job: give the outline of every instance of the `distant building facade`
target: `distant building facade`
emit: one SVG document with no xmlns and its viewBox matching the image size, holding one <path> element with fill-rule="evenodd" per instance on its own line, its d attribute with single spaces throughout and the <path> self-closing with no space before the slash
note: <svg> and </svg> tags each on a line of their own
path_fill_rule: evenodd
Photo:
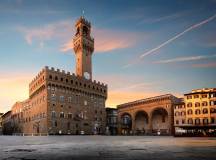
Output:
<svg viewBox="0 0 216 160">
<path fill-rule="evenodd" d="M 148 135 L 172 135 L 174 131 L 173 124 L 173 110 L 174 104 L 179 103 L 180 99 L 170 94 L 166 94 L 168 95 L 163 95 L 144 99 L 138 100 L 136 101 L 123 104 L 117 106 L 118 112 L 119 130 L 119 134 L 123 134 Z"/>
<path fill-rule="evenodd" d="M 205 89 L 200 89 L 192 90 L 192 92 L 185 94 L 184 95 L 184 101 L 183 101 L 179 104 L 177 104 L 174 108 L 174 122 L 175 129 L 177 134 L 188 132 L 192 134 L 206 134 L 206 132 L 216 132 L 216 88 L 203 88 Z"/>
<path fill-rule="evenodd" d="M 0 136 L 2 133 L 2 119 L 3 113 L 0 113 Z"/>
<path fill-rule="evenodd" d="M 92 80 L 92 56 L 94 49 L 94 40 L 91 36 L 91 24 L 82 17 L 77 20 L 75 27 L 76 27 L 76 31 L 75 38 L 73 39 L 76 58 L 76 75 L 62 70 L 46 67 L 44 67 L 29 85 L 29 99 L 22 102 L 18 102 L 12 107 L 11 116 L 14 126 L 16 126 L 15 133 L 36 134 L 100 134 L 105 132 L 106 122 L 106 117 L 105 102 L 107 98 L 107 85 L 103 84 L 103 83 Z"/>
<path fill-rule="evenodd" d="M 13 131 L 13 128 L 11 118 L 11 111 L 10 111 L 6 112 L 6 113 L 2 115 L 2 130 L 3 134 L 8 135 L 12 135 Z"/>
<path fill-rule="evenodd" d="M 106 115 L 107 125 L 106 125 L 109 132 L 108 134 L 113 135 L 117 135 L 118 133 L 118 113 L 116 108 L 106 108 Z"/>
</svg>

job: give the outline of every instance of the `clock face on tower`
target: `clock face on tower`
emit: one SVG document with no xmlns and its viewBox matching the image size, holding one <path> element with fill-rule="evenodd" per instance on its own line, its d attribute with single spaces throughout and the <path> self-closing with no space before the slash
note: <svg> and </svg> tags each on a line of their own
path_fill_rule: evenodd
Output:
<svg viewBox="0 0 216 160">
<path fill-rule="evenodd" d="M 84 72 L 84 78 L 88 80 L 90 79 L 90 74 L 88 72 Z"/>
</svg>

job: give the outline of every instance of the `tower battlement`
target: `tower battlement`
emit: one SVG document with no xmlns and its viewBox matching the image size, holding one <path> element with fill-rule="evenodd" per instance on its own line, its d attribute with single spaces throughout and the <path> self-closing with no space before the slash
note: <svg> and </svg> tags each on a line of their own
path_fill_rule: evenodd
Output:
<svg viewBox="0 0 216 160">
<path fill-rule="evenodd" d="M 76 21 L 75 25 L 76 27 L 81 23 L 87 25 L 89 27 L 91 27 L 91 23 L 82 16 Z"/>
<path fill-rule="evenodd" d="M 85 81 L 87 81 L 93 83 L 97 85 L 100 85 L 105 87 L 108 85 L 106 84 L 105 84 L 99 81 L 93 80 L 89 80 L 85 79 L 82 77 L 75 75 L 75 73 L 72 73 L 68 71 L 67 72 L 64 70 L 52 67 L 51 68 L 47 66 L 45 66 L 42 70 L 38 75 L 40 75 L 43 71 L 43 70 L 50 71 L 54 72 L 58 74 L 62 74 L 64 76 L 72 76 L 73 78 L 82 79 Z M 37 79 L 36 77 L 35 79 Z"/>
<path fill-rule="evenodd" d="M 29 85 L 29 95 L 30 97 L 37 91 L 42 88 L 48 87 L 47 86 L 49 82 L 60 83 L 63 85 L 69 86 L 86 90 L 88 90 L 90 93 L 91 91 L 97 94 L 101 95 L 105 97 L 107 96 L 107 84 L 102 83 L 102 82 L 90 79 L 89 80 L 74 74 L 75 73 L 67 72 L 65 71 L 57 68 L 45 66 L 37 75 L 31 82 Z"/>
</svg>

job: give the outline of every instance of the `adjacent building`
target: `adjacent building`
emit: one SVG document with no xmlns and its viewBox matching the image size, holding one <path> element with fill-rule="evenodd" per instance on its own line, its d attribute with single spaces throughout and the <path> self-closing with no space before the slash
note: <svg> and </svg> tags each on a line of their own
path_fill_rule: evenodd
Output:
<svg viewBox="0 0 216 160">
<path fill-rule="evenodd" d="M 2 119 L 3 113 L 0 113 L 0 136 L 2 133 Z"/>
<path fill-rule="evenodd" d="M 203 135 L 210 134 L 214 132 L 216 132 L 216 88 L 205 88 L 203 89 L 198 89 L 192 90 L 192 92 L 184 94 L 184 101 L 183 101 L 175 106 L 174 111 L 174 118 L 176 134 L 184 134 L 188 133 L 194 135 Z"/>
<path fill-rule="evenodd" d="M 11 111 L 10 111 L 6 112 L 6 113 L 2 115 L 2 131 L 4 135 L 12 135 L 13 131 L 13 128 L 11 118 Z"/>
<path fill-rule="evenodd" d="M 167 95 L 164 95 L 148 98 L 135 101 L 123 104 L 117 106 L 118 112 L 118 124 L 119 134 L 128 135 L 128 134 L 143 135 L 172 135 L 174 131 L 173 124 L 173 109 L 175 104 L 180 102 L 180 99 L 170 94 L 165 94 Z"/>
<path fill-rule="evenodd" d="M 76 60 L 76 74 L 57 69 L 47 67 L 44 67 L 29 85 L 29 98 L 22 102 L 18 102 L 13 105 L 11 112 L 11 123 L 13 126 L 13 133 L 36 134 L 100 134 L 105 133 L 106 123 L 106 117 L 105 102 L 107 98 L 107 85 L 93 80 L 92 71 L 92 56 L 94 49 L 94 40 L 91 36 L 91 24 L 85 18 L 81 17 L 77 21 L 75 25 L 76 33 L 73 41 Z"/>
<path fill-rule="evenodd" d="M 106 115 L 107 125 L 106 125 L 108 130 L 108 134 L 111 135 L 117 135 L 118 133 L 118 113 L 116 108 L 108 108 L 107 106 L 106 111 Z"/>
</svg>

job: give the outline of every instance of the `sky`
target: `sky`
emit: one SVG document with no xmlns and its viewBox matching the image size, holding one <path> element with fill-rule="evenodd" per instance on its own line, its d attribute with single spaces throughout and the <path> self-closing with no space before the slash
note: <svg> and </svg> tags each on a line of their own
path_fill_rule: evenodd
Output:
<svg viewBox="0 0 216 160">
<path fill-rule="evenodd" d="M 149 1 L 127 0 L 111 0 L 107 1 L 99 0 L 60 0 L 0 0 L 0 112 L 7 112 L 15 102 L 24 100 L 28 98 L 28 86 L 30 82 L 44 66 L 48 66 L 61 69 L 75 73 L 75 57 L 73 49 L 72 40 L 75 33 L 74 25 L 76 20 L 81 16 L 83 16 L 92 23 L 92 35 L 95 40 L 95 50 L 92 57 L 93 61 L 93 79 L 108 84 L 108 98 L 106 104 L 107 107 L 114 107 L 119 104 L 140 99 L 169 93 L 174 95 L 180 97 L 194 89 L 216 87 L 216 0 L 153 0 Z"/>
</svg>

